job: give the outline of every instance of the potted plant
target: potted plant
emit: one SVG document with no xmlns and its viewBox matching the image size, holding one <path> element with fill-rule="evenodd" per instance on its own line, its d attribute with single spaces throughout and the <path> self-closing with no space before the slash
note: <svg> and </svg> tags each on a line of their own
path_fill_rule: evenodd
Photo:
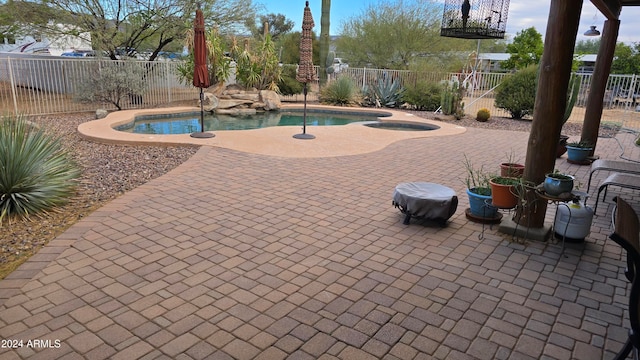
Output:
<svg viewBox="0 0 640 360">
<path fill-rule="evenodd" d="M 551 196 L 559 196 L 564 193 L 570 193 L 573 189 L 575 177 L 571 175 L 561 173 L 556 170 L 555 172 L 549 173 L 545 175 L 545 180 L 543 186 L 545 193 Z"/>
<path fill-rule="evenodd" d="M 567 152 L 567 148 L 566 147 L 569 137 L 569 136 L 561 134 L 559 140 L 557 148 L 557 154 L 556 154 L 558 158 L 560 157 Z"/>
<path fill-rule="evenodd" d="M 501 169 L 500 177 L 522 178 L 524 171 L 524 165 L 516 162 L 514 158 L 514 153 L 507 154 L 507 161 L 500 164 L 500 171 Z"/>
<path fill-rule="evenodd" d="M 492 202 L 493 206 L 499 208 L 510 209 L 516 207 L 518 199 L 515 188 L 519 183 L 520 179 L 512 177 L 497 176 L 490 179 Z"/>
<path fill-rule="evenodd" d="M 591 143 L 584 141 L 578 142 L 571 142 L 566 144 L 567 152 L 567 157 L 570 162 L 578 163 L 582 163 L 586 162 L 587 158 L 590 154 L 593 149 Z"/>
<path fill-rule="evenodd" d="M 494 219 L 497 215 L 497 208 L 491 205 L 492 201 L 491 188 L 489 183 L 491 176 L 484 171 L 483 167 L 475 168 L 465 154 L 465 163 L 464 163 L 467 173 L 465 181 L 470 206 L 469 211 L 473 217 L 484 219 Z"/>
<path fill-rule="evenodd" d="M 504 177 L 519 178 L 523 176 L 524 170 L 524 166 L 525 165 L 517 163 L 505 162 L 500 164 L 501 174 L 502 177 Z"/>
</svg>

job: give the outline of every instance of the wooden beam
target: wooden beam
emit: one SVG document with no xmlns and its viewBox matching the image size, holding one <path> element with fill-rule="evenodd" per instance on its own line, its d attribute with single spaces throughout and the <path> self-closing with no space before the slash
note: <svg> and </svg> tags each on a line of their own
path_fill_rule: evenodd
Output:
<svg viewBox="0 0 640 360">
<path fill-rule="evenodd" d="M 594 148 L 592 156 L 596 146 L 603 108 L 603 101 L 616 46 L 620 22 L 619 20 L 607 20 L 604 24 L 603 32 L 592 78 L 588 98 L 586 103 L 586 107 L 583 126 L 581 134 L 581 141 L 589 142 L 593 144 Z"/>
<path fill-rule="evenodd" d="M 545 174 L 554 171 L 557 152 L 557 147 L 563 122 L 563 117 L 566 106 L 567 92 L 572 67 L 573 55 L 576 40 L 583 0 L 551 0 L 549 16 L 546 32 L 543 55 L 540 63 L 539 77 L 534 108 L 534 114 L 527 149 L 524 178 L 535 185 L 544 182 Z M 520 225 L 532 228 L 543 228 L 547 205 L 545 200 L 535 198 L 535 193 L 531 190 L 526 196 L 527 203 L 516 214 L 516 222 Z"/>
<path fill-rule="evenodd" d="M 621 12 L 622 5 L 619 0 L 591 0 L 592 4 L 609 20 L 618 20 Z"/>
</svg>

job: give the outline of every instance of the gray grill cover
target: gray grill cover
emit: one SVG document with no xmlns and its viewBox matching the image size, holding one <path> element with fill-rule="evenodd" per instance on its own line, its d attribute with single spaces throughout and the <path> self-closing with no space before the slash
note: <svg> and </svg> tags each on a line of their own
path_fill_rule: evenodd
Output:
<svg viewBox="0 0 640 360">
<path fill-rule="evenodd" d="M 454 190 L 440 184 L 424 182 L 412 182 L 398 184 L 395 189 L 393 196 L 393 204 L 401 208 L 402 212 L 408 213 L 414 217 L 423 217 L 429 219 L 449 219 L 456 211 L 458 200 Z"/>
</svg>

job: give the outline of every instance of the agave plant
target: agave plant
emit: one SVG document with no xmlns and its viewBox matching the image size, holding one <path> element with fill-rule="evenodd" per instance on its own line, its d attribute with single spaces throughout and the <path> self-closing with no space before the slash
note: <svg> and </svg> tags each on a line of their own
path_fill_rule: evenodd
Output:
<svg viewBox="0 0 640 360">
<path fill-rule="evenodd" d="M 75 180 L 80 174 L 77 166 L 71 159 L 68 153 L 61 145 L 60 139 L 52 137 L 28 122 L 22 117 L 0 116 L 0 225 L 5 218 L 19 216 L 25 218 L 43 211 L 51 210 L 56 206 L 63 204 L 74 192 Z"/>
<path fill-rule="evenodd" d="M 389 77 L 386 77 L 379 79 L 377 83 L 371 86 L 366 86 L 363 92 L 366 94 L 366 102 L 372 106 L 393 108 L 399 106 L 405 89 L 401 86 L 399 81 L 393 80 Z"/>
</svg>

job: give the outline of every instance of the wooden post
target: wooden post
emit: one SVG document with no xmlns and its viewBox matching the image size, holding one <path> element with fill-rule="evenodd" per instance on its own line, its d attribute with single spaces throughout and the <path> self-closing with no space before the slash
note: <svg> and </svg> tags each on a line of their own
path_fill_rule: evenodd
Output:
<svg viewBox="0 0 640 360">
<path fill-rule="evenodd" d="M 526 156 L 524 178 L 531 183 L 538 184 L 542 183 L 546 173 L 553 171 L 555 165 L 557 144 L 559 140 L 566 103 L 568 85 L 570 77 L 574 50 L 583 0 L 552 0 L 551 4 L 546 32 L 543 56 L 539 65 L 540 69 L 533 118 Z M 532 228 L 543 228 L 547 205 L 545 200 L 537 199 L 533 190 L 529 190 L 526 196 L 526 203 L 516 214 L 515 221 L 520 225 Z"/>
<path fill-rule="evenodd" d="M 607 20 L 604 24 L 603 32 L 591 82 L 590 89 L 586 106 L 583 126 L 581 134 L 581 141 L 589 142 L 593 144 L 594 149 L 591 154 L 592 156 L 595 151 L 603 108 L 603 101 L 609 76 L 617 40 L 620 24 L 620 20 Z"/>
</svg>

